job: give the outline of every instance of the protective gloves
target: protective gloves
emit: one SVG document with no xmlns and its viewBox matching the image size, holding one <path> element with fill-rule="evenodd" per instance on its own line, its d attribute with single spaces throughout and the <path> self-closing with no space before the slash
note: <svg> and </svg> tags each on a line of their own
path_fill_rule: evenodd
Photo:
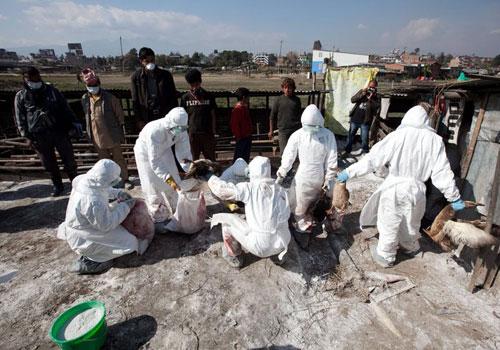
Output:
<svg viewBox="0 0 500 350">
<path fill-rule="evenodd" d="M 323 185 L 322 189 L 326 192 L 328 193 L 331 192 L 331 191 L 333 187 L 333 179 L 326 179 Z"/>
<path fill-rule="evenodd" d="M 132 196 L 126 192 L 124 191 L 120 191 L 117 195 L 117 200 L 118 202 L 122 202 L 132 198 Z"/>
<path fill-rule="evenodd" d="M 172 187 L 175 191 L 178 191 L 179 189 L 179 187 L 171 175 L 168 175 L 166 180 L 165 181 L 168 185 Z"/>
<path fill-rule="evenodd" d="M 461 199 L 459 199 L 451 203 L 452 209 L 457 212 L 463 210 L 465 208 L 465 204 L 463 200 Z"/>
<path fill-rule="evenodd" d="M 283 183 L 284 179 L 284 177 L 281 177 L 280 174 L 277 174 L 277 177 L 275 181 L 276 184 L 281 185 Z"/>
<path fill-rule="evenodd" d="M 348 173 L 345 170 L 343 171 L 337 175 L 337 181 L 343 183 L 348 182 L 346 181 L 350 178 L 349 177 Z"/>
</svg>

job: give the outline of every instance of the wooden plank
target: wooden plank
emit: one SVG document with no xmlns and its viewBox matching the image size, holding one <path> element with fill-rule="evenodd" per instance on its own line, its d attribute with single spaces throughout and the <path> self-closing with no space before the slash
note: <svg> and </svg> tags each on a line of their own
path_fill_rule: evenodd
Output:
<svg viewBox="0 0 500 350">
<path fill-rule="evenodd" d="M 498 258 L 499 245 L 492 247 L 484 247 L 480 249 L 474 265 L 474 269 L 467 288 L 471 292 L 478 286 L 482 286 L 485 288 L 490 288 L 493 284 L 496 275 L 498 270 L 498 266 L 496 262 Z M 496 167 L 493 179 L 492 187 L 491 198 L 488 210 L 487 225 L 485 229 L 486 232 L 491 233 L 496 206 L 499 193 L 500 181 L 500 152 L 499 150 L 497 157 Z"/>
<path fill-rule="evenodd" d="M 462 163 L 461 174 L 461 178 L 465 179 L 467 175 L 473 155 L 484 117 L 487 105 L 489 98 L 489 92 L 484 97 L 482 102 L 475 126 L 466 154 Z"/>
</svg>

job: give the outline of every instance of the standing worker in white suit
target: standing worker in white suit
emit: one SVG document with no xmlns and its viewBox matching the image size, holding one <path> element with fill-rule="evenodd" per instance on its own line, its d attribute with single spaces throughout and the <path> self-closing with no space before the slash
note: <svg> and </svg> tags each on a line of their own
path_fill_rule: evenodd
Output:
<svg viewBox="0 0 500 350">
<path fill-rule="evenodd" d="M 220 213 L 213 216 L 211 223 L 212 227 L 222 223 L 223 247 L 221 256 L 232 266 L 238 268 L 243 265 L 242 249 L 262 258 L 279 254 L 280 261 L 286 253 L 291 236 L 288 227 L 288 221 L 290 214 L 287 193 L 281 186 L 277 185 L 271 177 L 271 167 L 269 158 L 257 156 L 248 165 L 250 181 L 236 184 L 224 181 L 216 176 L 211 176 L 208 182 L 209 187 L 213 194 L 223 200 L 240 201 L 245 204 L 246 220 L 235 214 Z"/>
<path fill-rule="evenodd" d="M 97 162 L 87 173 L 76 177 L 72 183 L 72 190 L 66 212 L 65 221 L 59 226 L 57 234 L 58 238 L 66 240 L 71 248 L 81 256 L 69 270 L 79 274 L 88 274 L 104 272 L 113 265 L 113 259 L 136 251 L 142 254 L 150 243 L 146 240 L 140 241 L 121 225 L 136 202 L 126 192 L 112 187 L 121 181 L 120 176 L 121 169 L 118 164 L 108 159 L 102 159 Z M 108 204 L 110 199 L 118 199 L 117 203 Z"/>
<path fill-rule="evenodd" d="M 187 131 L 188 115 L 182 107 L 175 107 L 163 118 L 149 122 L 141 131 L 134 147 L 134 152 L 142 190 L 145 195 L 145 200 L 154 223 L 162 223 L 155 227 L 163 226 L 163 222 L 171 217 L 175 209 L 177 201 L 177 190 L 182 190 L 182 184 L 176 164 L 175 157 L 184 171 L 188 171 L 192 158 L 189 140 Z M 175 149 L 175 156 L 172 150 L 173 145 Z"/>
<path fill-rule="evenodd" d="M 294 132 L 289 139 L 282 156 L 281 165 L 277 172 L 277 182 L 281 183 L 286 176 L 298 156 L 299 160 L 299 166 L 290 190 L 290 201 L 298 231 L 307 232 L 312 227 L 313 221 L 309 211 L 310 207 L 319 196 L 323 187 L 328 193 L 331 189 L 337 166 L 337 146 L 334 134 L 324 127 L 324 119 L 316 105 L 309 105 L 305 109 L 301 117 L 302 128 Z"/>
<path fill-rule="evenodd" d="M 426 187 L 424 182 L 431 178 L 433 185 L 437 187 L 451 204 L 455 211 L 464 209 L 464 203 L 456 186 L 453 173 L 446 155 L 444 144 L 442 140 L 429 125 L 429 118 L 424 108 L 420 106 L 414 106 L 406 113 L 399 127 L 374 146 L 371 151 L 358 162 L 349 167 L 337 176 L 338 181 L 345 182 L 350 178 L 364 175 L 386 166 L 389 170 L 389 175 L 368 201 L 361 212 L 360 219 L 361 226 L 372 226 L 376 224 L 379 232 L 379 238 L 378 245 L 372 245 L 371 250 L 374 261 L 381 266 L 389 267 L 394 264 L 398 247 L 411 255 L 416 254 L 420 248 L 418 240 L 420 236 L 419 231 L 420 223 L 425 211 L 426 200 L 425 195 Z"/>
</svg>

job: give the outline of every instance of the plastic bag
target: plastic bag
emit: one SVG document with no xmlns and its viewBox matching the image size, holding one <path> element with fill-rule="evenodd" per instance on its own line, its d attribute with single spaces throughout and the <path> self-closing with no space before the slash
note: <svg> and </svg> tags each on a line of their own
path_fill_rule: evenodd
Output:
<svg viewBox="0 0 500 350">
<path fill-rule="evenodd" d="M 203 192 L 199 191 L 195 191 L 191 192 L 180 192 L 178 198 L 176 210 L 170 222 L 166 225 L 166 229 L 170 231 L 191 234 L 200 231 L 205 225 L 205 219 L 207 215 L 206 203 Z"/>
<path fill-rule="evenodd" d="M 136 203 L 126 218 L 121 225 L 128 231 L 139 239 L 146 239 L 150 241 L 152 240 L 155 232 L 154 224 L 149 214 L 147 206 L 145 202 L 141 199 L 136 199 Z"/>
</svg>

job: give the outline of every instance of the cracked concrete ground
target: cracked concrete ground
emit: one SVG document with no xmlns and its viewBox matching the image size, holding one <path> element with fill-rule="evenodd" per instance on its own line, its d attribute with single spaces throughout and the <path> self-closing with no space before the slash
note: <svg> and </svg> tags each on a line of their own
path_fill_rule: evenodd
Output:
<svg viewBox="0 0 500 350">
<path fill-rule="evenodd" d="M 391 270 L 379 270 L 372 262 L 368 248 L 375 230 L 360 231 L 358 221 L 359 212 L 368 197 L 381 181 L 378 177 L 370 176 L 349 182 L 351 205 L 344 221 L 344 230 L 336 234 L 322 235 L 313 238 L 307 251 L 302 249 L 292 239 L 287 262 L 279 267 L 269 260 L 247 256 L 245 266 L 240 270 L 231 269 L 220 256 L 221 238 L 220 229 L 206 230 L 194 235 L 157 235 L 144 256 L 131 255 L 118 259 L 114 268 L 104 274 L 96 276 L 78 276 L 67 273 L 66 268 L 76 257 L 65 242 L 55 238 L 55 230 L 64 217 L 68 197 L 50 198 L 49 181 L 0 182 L 0 349 L 55 349 L 47 334 L 52 320 L 67 308 L 82 301 L 96 299 L 106 303 L 109 333 L 105 349 L 342 349 L 366 348 L 387 349 L 500 349 L 500 301 L 498 287 L 470 294 L 465 289 L 470 274 L 449 254 L 440 252 L 427 239 L 422 239 L 424 254 L 411 259 L 403 259 Z M 381 271 L 407 276 L 417 287 L 377 304 L 366 302 L 371 283 L 361 278 L 358 270 L 363 271 Z M 209 213 L 222 208 L 212 201 Z"/>
</svg>

